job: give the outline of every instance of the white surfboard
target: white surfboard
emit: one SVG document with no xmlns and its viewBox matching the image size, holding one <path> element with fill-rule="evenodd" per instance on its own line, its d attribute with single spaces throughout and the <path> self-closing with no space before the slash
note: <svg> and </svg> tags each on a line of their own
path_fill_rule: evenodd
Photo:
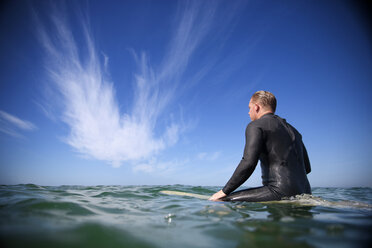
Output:
<svg viewBox="0 0 372 248">
<path fill-rule="evenodd" d="M 163 190 L 165 191 L 161 191 L 159 192 L 165 194 L 170 195 L 187 196 L 201 199 L 205 199 L 206 200 L 210 198 L 210 196 L 204 195 L 199 194 L 191 193 L 176 191 L 171 191 Z"/>
<path fill-rule="evenodd" d="M 304 206 L 321 206 L 341 208 L 357 208 L 372 209 L 372 205 L 367 203 L 348 201 L 344 201 L 334 202 L 323 199 L 323 198 L 305 194 L 306 195 L 301 195 L 290 198 L 292 199 L 286 200 L 274 201 L 258 202 L 256 203 L 269 204 L 286 204 Z M 159 192 L 168 195 L 187 196 L 207 200 L 211 197 L 210 196 L 192 193 L 177 191 L 169 191 L 165 190 Z"/>
</svg>

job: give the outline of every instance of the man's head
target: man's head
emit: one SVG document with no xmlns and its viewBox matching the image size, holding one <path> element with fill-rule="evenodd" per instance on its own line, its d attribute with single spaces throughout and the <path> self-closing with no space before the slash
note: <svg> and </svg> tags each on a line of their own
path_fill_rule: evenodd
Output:
<svg viewBox="0 0 372 248">
<path fill-rule="evenodd" d="M 249 114 L 252 121 L 259 119 L 259 118 L 265 114 L 270 113 L 275 113 L 276 107 L 277 102 L 275 96 L 271 93 L 267 91 L 257 91 L 257 92 L 253 94 L 250 100 L 249 105 Z"/>
</svg>

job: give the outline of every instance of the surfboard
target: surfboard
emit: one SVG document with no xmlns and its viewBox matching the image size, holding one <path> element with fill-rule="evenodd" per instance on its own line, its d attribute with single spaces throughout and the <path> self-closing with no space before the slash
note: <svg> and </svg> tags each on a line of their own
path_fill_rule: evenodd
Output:
<svg viewBox="0 0 372 248">
<path fill-rule="evenodd" d="M 363 202 L 345 201 L 334 202 L 326 200 L 322 198 L 311 195 L 300 195 L 290 198 L 292 199 L 286 199 L 278 201 L 274 201 L 258 202 L 256 203 L 269 204 L 285 204 L 303 206 L 321 206 L 341 208 L 356 208 L 367 209 L 372 210 L 372 204 L 364 203 Z M 160 191 L 160 193 L 169 195 L 186 196 L 207 200 L 211 197 L 210 196 L 192 193 L 177 191 L 171 191 L 163 190 L 165 191 Z"/>
<path fill-rule="evenodd" d="M 198 194 L 185 192 L 179 191 L 174 191 L 162 190 L 164 191 L 160 191 L 160 193 L 170 195 L 182 196 L 186 196 L 207 200 L 211 197 L 209 196 Z M 279 201 L 275 201 L 257 202 L 258 203 L 281 204 L 296 203 L 295 201 L 285 200 L 281 200 Z M 313 204 L 306 203 L 302 203 L 302 205 L 313 206 Z"/>
<path fill-rule="evenodd" d="M 165 191 L 161 191 L 159 192 L 165 194 L 170 195 L 187 196 L 197 198 L 206 200 L 210 198 L 210 196 L 198 194 L 185 192 L 177 191 L 171 191 L 163 190 Z"/>
</svg>

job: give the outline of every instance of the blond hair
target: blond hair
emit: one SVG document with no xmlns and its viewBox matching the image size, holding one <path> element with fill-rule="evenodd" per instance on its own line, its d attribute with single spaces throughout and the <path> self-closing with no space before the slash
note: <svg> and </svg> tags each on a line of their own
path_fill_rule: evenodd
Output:
<svg viewBox="0 0 372 248">
<path fill-rule="evenodd" d="M 277 103 L 275 96 L 270 92 L 261 90 L 256 92 L 252 95 L 252 102 L 259 103 L 261 104 L 263 108 L 268 108 L 272 111 L 275 112 Z"/>
</svg>

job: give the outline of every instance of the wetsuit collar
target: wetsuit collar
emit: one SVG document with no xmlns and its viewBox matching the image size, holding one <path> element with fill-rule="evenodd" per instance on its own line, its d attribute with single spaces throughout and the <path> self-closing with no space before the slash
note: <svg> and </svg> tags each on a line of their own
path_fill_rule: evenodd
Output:
<svg viewBox="0 0 372 248">
<path fill-rule="evenodd" d="M 275 114 L 271 112 L 270 112 L 268 113 L 267 113 L 261 116 L 262 119 L 263 117 L 271 115 L 272 116 Z"/>
</svg>

